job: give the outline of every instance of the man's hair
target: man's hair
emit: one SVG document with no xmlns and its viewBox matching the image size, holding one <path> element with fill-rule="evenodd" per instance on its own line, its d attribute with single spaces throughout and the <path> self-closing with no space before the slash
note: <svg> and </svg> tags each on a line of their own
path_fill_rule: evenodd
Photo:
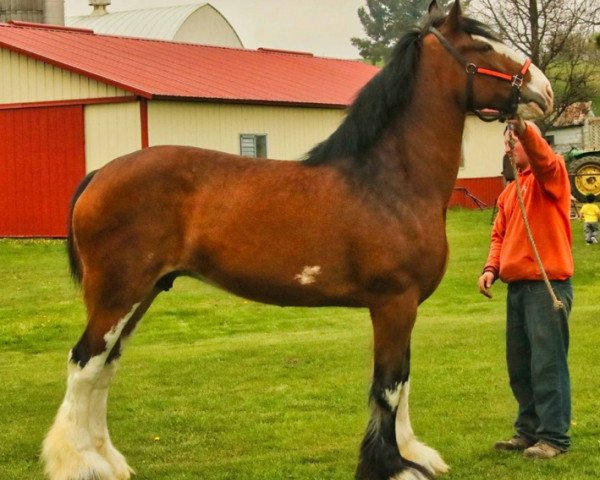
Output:
<svg viewBox="0 0 600 480">
<path fill-rule="evenodd" d="M 589 194 L 587 194 L 585 198 L 587 203 L 594 203 L 595 199 L 595 195 L 591 193 Z"/>
</svg>

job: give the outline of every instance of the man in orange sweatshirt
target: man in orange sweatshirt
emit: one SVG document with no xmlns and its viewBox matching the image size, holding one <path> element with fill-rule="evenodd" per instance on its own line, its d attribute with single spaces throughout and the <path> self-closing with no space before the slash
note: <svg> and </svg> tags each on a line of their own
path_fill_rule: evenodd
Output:
<svg viewBox="0 0 600 480">
<path fill-rule="evenodd" d="M 553 152 L 534 124 L 517 118 L 511 121 L 516 135 L 514 155 L 519 173 L 517 179 L 506 187 L 497 200 L 498 212 L 492 231 L 489 255 L 478 283 L 480 292 L 491 299 L 491 286 L 498 277 L 508 284 L 507 307 L 506 355 L 511 389 L 518 403 L 518 412 L 515 424 L 516 435 L 509 440 L 496 442 L 496 450 L 522 450 L 525 457 L 538 458 L 552 458 L 567 450 L 571 442 L 568 434 L 571 418 L 570 380 L 567 357 L 569 342 L 568 318 L 573 300 L 573 292 L 570 279 L 574 269 L 571 248 L 570 210 L 571 198 L 569 179 L 563 158 Z M 527 217 L 544 267 L 557 296 L 565 306 L 559 310 L 554 309 L 526 233 L 526 228 L 520 211 L 515 182 L 521 185 Z"/>
</svg>

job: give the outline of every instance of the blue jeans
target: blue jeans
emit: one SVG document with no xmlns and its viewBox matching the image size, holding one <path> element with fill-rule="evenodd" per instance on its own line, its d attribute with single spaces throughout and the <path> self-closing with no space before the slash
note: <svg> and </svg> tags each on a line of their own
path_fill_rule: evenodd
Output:
<svg viewBox="0 0 600 480">
<path fill-rule="evenodd" d="M 561 450 L 567 450 L 572 442 L 568 433 L 571 421 L 571 403 L 570 378 L 567 359 L 569 343 L 568 319 L 573 299 L 571 280 L 551 282 L 557 296 L 563 303 L 565 308 L 558 311 L 554 309 L 551 298 L 543 281 L 520 281 L 509 284 L 507 298 L 507 348 L 506 353 L 510 385 L 519 407 L 515 426 L 517 433 L 533 441 L 544 441 Z"/>
</svg>

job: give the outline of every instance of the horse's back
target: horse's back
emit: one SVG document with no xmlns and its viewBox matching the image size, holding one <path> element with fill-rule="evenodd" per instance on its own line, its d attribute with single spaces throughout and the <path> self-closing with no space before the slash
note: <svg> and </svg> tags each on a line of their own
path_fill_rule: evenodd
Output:
<svg viewBox="0 0 600 480">
<path fill-rule="evenodd" d="M 183 146 L 156 146 L 134 152 L 111 161 L 97 172 L 78 200 L 74 213 L 75 217 L 90 217 L 100 230 L 104 222 L 114 217 L 123 220 L 128 216 L 159 215 L 163 212 L 172 213 L 172 208 L 180 207 L 201 189 L 220 188 L 232 182 L 240 173 L 251 166 L 255 160 L 210 150 Z"/>
</svg>

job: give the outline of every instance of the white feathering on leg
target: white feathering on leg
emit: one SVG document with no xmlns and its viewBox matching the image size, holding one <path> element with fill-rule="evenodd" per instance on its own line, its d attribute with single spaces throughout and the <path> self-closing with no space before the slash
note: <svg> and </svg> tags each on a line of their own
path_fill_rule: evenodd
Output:
<svg viewBox="0 0 600 480">
<path fill-rule="evenodd" d="M 439 453 L 434 449 L 417 440 L 414 434 L 409 417 L 409 405 L 408 401 L 410 388 L 410 380 L 402 385 L 400 396 L 400 400 L 396 416 L 396 436 L 399 449 L 403 458 L 418 464 L 422 466 L 433 474 L 440 474 L 445 473 L 450 469 L 444 461 Z M 404 480 L 401 476 L 397 480 Z M 413 477 L 407 477 L 408 480 Z"/>
<path fill-rule="evenodd" d="M 140 304 L 136 304 L 124 318 L 119 321 L 116 326 L 104 335 L 105 349 L 102 354 L 92 357 L 83 368 L 72 362 L 72 351 L 69 355 L 67 387 L 65 397 L 59 409 L 54 422 L 43 443 L 42 452 L 46 475 L 52 480 L 73 480 L 93 478 L 95 480 L 129 480 L 131 471 L 124 458 L 111 444 L 106 425 L 106 401 L 109 386 L 114 370 L 105 366 L 106 360 L 128 322 Z"/>
<path fill-rule="evenodd" d="M 107 423 L 107 404 L 109 387 L 117 368 L 117 362 L 115 360 L 110 364 L 105 366 L 92 393 L 90 400 L 90 434 L 92 438 L 95 449 L 111 466 L 117 480 L 128 480 L 134 472 L 128 464 L 125 458 L 112 444 L 109 433 Z"/>
<path fill-rule="evenodd" d="M 69 361 L 68 370 L 67 391 L 63 402 L 58 412 L 54 423 L 43 443 L 42 455 L 46 465 L 46 473 L 51 480 L 71 480 L 75 478 L 97 478 L 101 480 L 113 480 L 112 467 L 95 449 L 88 430 L 89 426 L 89 404 L 92 388 L 90 382 L 98 368 L 97 362 L 89 362 L 85 370 Z"/>
</svg>

